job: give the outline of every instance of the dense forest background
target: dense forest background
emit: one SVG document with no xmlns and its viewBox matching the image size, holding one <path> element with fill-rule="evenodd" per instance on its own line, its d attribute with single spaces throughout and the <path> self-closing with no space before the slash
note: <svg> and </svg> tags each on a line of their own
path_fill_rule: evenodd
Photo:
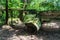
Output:
<svg viewBox="0 0 60 40">
<path fill-rule="evenodd" d="M 47 18 L 47 17 L 49 18 L 48 16 L 50 15 L 51 16 L 51 15 L 55 15 L 54 17 L 52 16 L 53 18 L 56 18 L 59 17 L 59 14 L 60 14 L 59 10 L 60 10 L 60 0 L 8 0 L 6 1 L 6 0 L 0 0 L 0 25 L 5 24 L 7 18 L 9 19 L 9 18 L 19 18 L 23 20 L 22 18 L 22 13 L 24 15 L 23 13 L 34 14 L 36 13 L 36 14 L 40 14 L 40 20 L 41 18 Z M 45 16 L 43 16 L 44 14 Z M 56 15 L 56 14 L 58 14 Z M 6 17 L 8 17 L 6 18 Z M 58 16 L 57 15 L 58 15 Z M 23 17 L 24 17 L 24 16 Z M 25 20 L 25 19 L 24 20 Z M 42 19 L 43 20 L 43 19 Z M 49 20 L 49 19 L 48 20 Z"/>
</svg>

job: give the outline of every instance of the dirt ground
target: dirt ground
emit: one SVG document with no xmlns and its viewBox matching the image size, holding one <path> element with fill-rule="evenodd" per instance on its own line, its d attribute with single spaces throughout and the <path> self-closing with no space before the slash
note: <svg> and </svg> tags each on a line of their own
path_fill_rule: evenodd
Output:
<svg viewBox="0 0 60 40">
<path fill-rule="evenodd" d="M 17 30 L 12 28 L 13 29 L 6 29 L 0 28 L 0 40 L 60 40 L 60 32 L 48 32 L 41 30 L 34 34 L 30 34 L 26 32 L 24 32 L 26 31 L 21 29 Z"/>
</svg>

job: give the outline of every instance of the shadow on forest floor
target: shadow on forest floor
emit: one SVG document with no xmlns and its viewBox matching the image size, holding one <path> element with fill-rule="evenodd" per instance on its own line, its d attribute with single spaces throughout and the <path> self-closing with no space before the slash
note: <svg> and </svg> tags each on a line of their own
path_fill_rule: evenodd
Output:
<svg viewBox="0 0 60 40">
<path fill-rule="evenodd" d="M 32 34 L 27 33 L 25 30 L 21 29 L 18 30 L 14 29 L 10 30 L 12 29 L 8 30 L 5 29 L 4 31 L 1 27 L 0 29 L 0 40 L 60 40 L 60 32 L 48 32 L 41 30 L 37 32 L 34 34 L 30 33 Z"/>
</svg>

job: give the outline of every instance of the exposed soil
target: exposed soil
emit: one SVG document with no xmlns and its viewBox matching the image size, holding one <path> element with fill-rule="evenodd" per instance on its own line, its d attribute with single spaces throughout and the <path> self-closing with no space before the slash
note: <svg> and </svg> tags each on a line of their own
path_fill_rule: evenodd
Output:
<svg viewBox="0 0 60 40">
<path fill-rule="evenodd" d="M 26 30 L 20 29 L 19 30 L 11 28 L 9 29 L 0 28 L 0 40 L 60 40 L 60 32 L 48 32 L 41 30 L 33 34 L 33 33 L 30 34 L 25 31 Z"/>
</svg>

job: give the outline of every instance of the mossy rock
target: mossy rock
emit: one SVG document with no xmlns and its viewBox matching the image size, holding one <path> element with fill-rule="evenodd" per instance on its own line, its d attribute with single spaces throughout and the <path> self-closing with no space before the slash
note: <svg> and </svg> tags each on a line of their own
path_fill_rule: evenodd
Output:
<svg viewBox="0 0 60 40">
<path fill-rule="evenodd" d="M 8 20 L 8 24 L 12 26 L 13 27 L 17 28 L 21 28 L 25 27 L 25 24 L 18 18 L 9 18 Z"/>
</svg>

